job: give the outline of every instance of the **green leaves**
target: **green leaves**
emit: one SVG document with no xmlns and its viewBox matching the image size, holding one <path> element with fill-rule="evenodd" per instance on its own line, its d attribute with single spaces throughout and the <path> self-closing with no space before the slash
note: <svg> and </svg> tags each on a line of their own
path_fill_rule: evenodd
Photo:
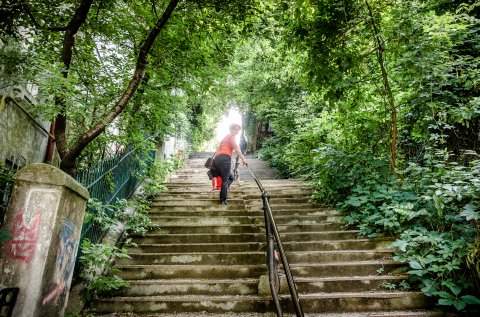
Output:
<svg viewBox="0 0 480 317">
<path fill-rule="evenodd" d="M 113 258 L 130 258 L 127 253 L 127 249 L 124 248 L 120 249 L 116 247 L 103 244 L 93 244 L 87 239 L 83 239 L 81 246 L 81 255 L 79 260 L 83 268 L 80 275 L 83 279 L 83 283 L 86 287 L 87 291 L 86 294 L 87 300 L 91 300 L 95 295 L 104 293 L 113 289 L 117 289 L 123 287 L 128 287 L 129 283 L 118 276 L 112 274 L 115 270 L 113 267 Z"/>
</svg>

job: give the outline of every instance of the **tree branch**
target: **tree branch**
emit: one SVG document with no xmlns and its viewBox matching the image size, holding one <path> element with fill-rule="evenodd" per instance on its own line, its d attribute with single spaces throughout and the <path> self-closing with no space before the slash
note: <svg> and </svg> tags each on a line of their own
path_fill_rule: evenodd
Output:
<svg viewBox="0 0 480 317">
<path fill-rule="evenodd" d="M 65 158 L 70 161 L 74 161 L 78 157 L 85 147 L 104 131 L 109 124 L 124 110 L 132 96 L 135 94 L 143 78 L 148 61 L 147 59 L 148 55 L 151 50 L 156 38 L 167 22 L 178 4 L 179 0 L 171 0 L 161 17 L 150 31 L 147 37 L 141 46 L 134 73 L 127 87 L 121 97 L 112 108 L 100 121 L 84 134 L 80 137 L 77 140 Z"/>
<path fill-rule="evenodd" d="M 31 20 L 34 26 L 41 29 L 46 29 L 52 31 L 66 31 L 67 29 L 67 27 L 45 27 L 39 24 L 36 19 L 35 17 L 29 8 L 27 4 L 24 3 L 24 1 L 20 1 L 20 4 L 23 9 Z"/>
</svg>

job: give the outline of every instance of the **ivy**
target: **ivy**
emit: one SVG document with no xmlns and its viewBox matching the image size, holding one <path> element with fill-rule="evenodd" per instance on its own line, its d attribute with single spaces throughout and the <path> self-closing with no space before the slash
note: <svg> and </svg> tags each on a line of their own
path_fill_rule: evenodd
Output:
<svg viewBox="0 0 480 317">
<path fill-rule="evenodd" d="M 118 258 L 130 258 L 127 253 L 127 249 L 103 244 L 93 244 L 87 239 L 83 239 L 81 246 L 82 254 L 79 259 L 79 260 L 82 265 L 82 271 L 80 275 L 83 279 L 83 283 L 86 288 L 86 298 L 88 301 L 92 300 L 94 296 L 107 292 L 113 289 L 118 289 L 122 287 L 128 287 L 130 284 L 118 276 L 113 274 L 116 270 L 113 266 L 113 259 Z"/>
</svg>

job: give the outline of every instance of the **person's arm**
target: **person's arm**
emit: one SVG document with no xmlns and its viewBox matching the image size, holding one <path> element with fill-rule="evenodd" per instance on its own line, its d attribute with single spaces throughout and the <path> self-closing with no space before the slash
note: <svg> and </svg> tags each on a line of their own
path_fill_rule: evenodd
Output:
<svg viewBox="0 0 480 317">
<path fill-rule="evenodd" d="M 238 148 L 237 146 L 235 149 L 234 147 L 234 150 L 240 158 L 242 161 L 244 165 L 248 166 L 248 164 L 245 158 L 241 152 Z"/>
</svg>

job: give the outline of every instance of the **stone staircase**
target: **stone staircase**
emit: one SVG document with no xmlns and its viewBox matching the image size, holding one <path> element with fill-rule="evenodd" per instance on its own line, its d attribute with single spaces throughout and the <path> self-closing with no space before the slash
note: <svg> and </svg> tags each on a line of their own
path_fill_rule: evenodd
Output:
<svg viewBox="0 0 480 317">
<path fill-rule="evenodd" d="M 213 193 L 203 165 L 205 158 L 199 157 L 191 160 L 167 186 L 169 190 L 152 200 L 150 216 L 161 227 L 143 236 L 134 236 L 133 240 L 139 247 L 129 249 L 130 259 L 117 260 L 118 275 L 130 282 L 131 287 L 117 291 L 93 302 L 96 316 L 135 316 L 139 315 L 162 316 L 274 316 L 274 307 L 269 293 L 265 255 L 266 244 L 262 206 L 258 188 L 252 180 L 232 183 L 228 207 L 218 204 L 218 190 Z M 311 190 L 303 181 L 263 179 L 262 183 L 271 195 L 272 208 L 306 316 L 444 316 L 440 313 L 421 310 L 431 305 L 420 293 L 391 290 L 386 289 L 399 283 L 407 277 L 400 273 L 400 266 L 391 260 L 391 252 L 385 248 L 390 243 L 382 239 L 362 239 L 357 237 L 357 231 L 344 229 L 340 215 L 336 210 L 324 208 L 309 201 Z M 291 315 L 287 286 L 283 277 L 282 287 L 285 315 Z M 251 169 L 265 168 L 262 162 L 250 159 Z M 268 179 L 269 173 L 259 173 Z"/>
</svg>

